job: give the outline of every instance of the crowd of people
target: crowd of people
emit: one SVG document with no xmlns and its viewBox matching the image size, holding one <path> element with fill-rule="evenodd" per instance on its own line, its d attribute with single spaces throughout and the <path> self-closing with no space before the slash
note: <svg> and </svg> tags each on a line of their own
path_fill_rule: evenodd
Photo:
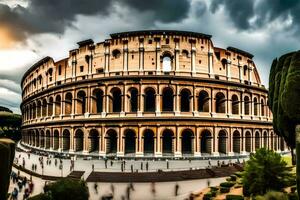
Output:
<svg viewBox="0 0 300 200">
<path fill-rule="evenodd" d="M 22 199 L 25 200 L 33 193 L 34 188 L 34 184 L 32 180 L 32 176 L 31 175 L 29 179 L 25 176 L 20 176 L 20 171 L 16 172 L 12 171 L 11 176 L 12 184 L 15 186 L 12 192 L 11 191 L 10 199 L 13 200 L 18 200 L 19 198 L 20 193 L 24 190 Z"/>
</svg>

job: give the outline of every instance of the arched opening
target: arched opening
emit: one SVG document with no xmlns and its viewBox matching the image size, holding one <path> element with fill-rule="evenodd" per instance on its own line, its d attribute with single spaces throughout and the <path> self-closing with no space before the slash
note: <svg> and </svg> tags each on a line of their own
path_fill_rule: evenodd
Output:
<svg viewBox="0 0 300 200">
<path fill-rule="evenodd" d="M 245 64 L 243 68 L 244 76 L 248 75 L 247 74 L 248 66 L 246 65 Z"/>
<path fill-rule="evenodd" d="M 167 130 L 164 131 L 162 135 L 162 153 L 165 154 L 173 154 L 173 139 L 174 135 L 172 131 L 167 129 Z"/>
<path fill-rule="evenodd" d="M 41 110 L 42 104 L 41 106 L 41 101 L 38 101 L 37 104 L 37 118 L 40 118 L 41 116 Z"/>
<path fill-rule="evenodd" d="M 53 149 L 56 150 L 59 148 L 59 134 L 58 130 L 54 130 L 54 140 Z"/>
<path fill-rule="evenodd" d="M 46 117 L 47 115 L 47 100 L 45 99 L 43 99 L 42 104 L 42 117 Z"/>
<path fill-rule="evenodd" d="M 51 139 L 50 135 L 50 131 L 48 129 L 46 132 L 46 149 L 49 149 L 50 147 L 50 139 Z"/>
<path fill-rule="evenodd" d="M 198 102 L 198 111 L 201 112 L 209 112 L 209 96 L 207 92 L 206 91 L 202 91 L 199 93 Z"/>
<path fill-rule="evenodd" d="M 265 109 L 264 111 L 265 108 L 264 101 L 262 98 L 261 103 L 261 116 L 264 116 L 265 114 Z"/>
<path fill-rule="evenodd" d="M 240 146 L 241 142 L 241 138 L 240 134 L 237 130 L 233 132 L 233 152 L 236 153 L 240 153 L 241 149 Z"/>
<path fill-rule="evenodd" d="M 72 112 L 72 93 L 68 92 L 65 96 L 65 113 L 66 115 L 70 115 Z"/>
<path fill-rule="evenodd" d="M 189 56 L 189 54 L 188 50 L 184 49 L 182 51 L 182 56 L 186 58 L 190 57 Z"/>
<path fill-rule="evenodd" d="M 245 96 L 244 99 L 244 113 L 245 115 L 249 115 L 250 113 L 250 101 L 248 96 Z"/>
<path fill-rule="evenodd" d="M 92 129 L 89 134 L 89 141 L 90 145 L 89 146 L 89 152 L 98 152 L 99 150 L 99 134 L 97 130 L 96 129 Z"/>
<path fill-rule="evenodd" d="M 211 154 L 212 152 L 212 136 L 210 132 L 210 131 L 207 130 L 203 130 L 201 134 L 201 154 Z"/>
<path fill-rule="evenodd" d="M 154 154 L 154 134 L 152 130 L 148 129 L 146 130 L 145 130 L 143 138 L 144 140 L 144 145 L 143 143 L 144 149 L 144 154 Z"/>
<path fill-rule="evenodd" d="M 221 61 L 223 69 L 226 69 L 227 61 L 227 59 L 223 58 Z"/>
<path fill-rule="evenodd" d="M 219 92 L 216 95 L 216 113 L 225 113 L 225 109 L 226 103 L 225 95 L 223 93 Z"/>
<path fill-rule="evenodd" d="M 52 116 L 53 114 L 53 97 L 51 97 L 49 98 L 48 111 L 48 116 Z"/>
<path fill-rule="evenodd" d="M 219 153 L 224 154 L 228 153 L 227 152 L 227 135 L 225 131 L 223 130 L 222 129 L 219 133 L 218 138 L 218 145 Z"/>
<path fill-rule="evenodd" d="M 43 130 L 42 130 L 40 135 L 41 143 L 40 141 L 40 146 L 41 148 L 45 148 L 45 134 Z"/>
<path fill-rule="evenodd" d="M 95 115 L 96 113 L 98 114 L 102 112 L 103 112 L 103 91 L 99 89 L 95 89 L 93 92 L 92 101 L 92 111 Z"/>
<path fill-rule="evenodd" d="M 121 96 L 121 90 L 118 88 L 113 88 L 111 92 L 112 94 L 112 111 L 115 112 L 121 112 L 121 105 L 122 101 Z"/>
<path fill-rule="evenodd" d="M 180 93 L 180 102 L 181 112 L 189 112 L 190 110 L 190 106 L 191 92 L 187 89 L 183 89 Z"/>
<path fill-rule="evenodd" d="M 170 72 L 172 69 L 172 61 L 170 56 L 169 55 L 165 55 L 163 58 L 162 66 L 163 72 Z"/>
<path fill-rule="evenodd" d="M 117 134 L 115 130 L 110 129 L 107 133 L 105 139 L 106 137 L 106 153 L 111 154 L 115 154 L 117 151 Z"/>
<path fill-rule="evenodd" d="M 268 137 L 267 132 L 264 132 L 263 134 L 264 148 L 268 148 Z"/>
<path fill-rule="evenodd" d="M 254 103 L 254 115 L 257 116 L 258 114 L 258 102 L 256 96 L 253 101 Z"/>
<path fill-rule="evenodd" d="M 185 130 L 182 132 L 181 141 L 181 146 L 182 154 L 193 154 L 193 143 L 194 135 L 192 131 L 190 130 Z"/>
<path fill-rule="evenodd" d="M 112 55 L 114 59 L 116 59 L 120 58 L 121 54 L 121 53 L 118 49 L 114 49 L 112 52 Z"/>
<path fill-rule="evenodd" d="M 78 129 L 75 134 L 75 151 L 83 151 L 84 135 L 83 131 L 79 129 Z"/>
<path fill-rule="evenodd" d="M 33 119 L 36 119 L 36 103 L 34 101 L 33 106 Z"/>
<path fill-rule="evenodd" d="M 145 91 L 145 99 L 144 108 L 145 112 L 154 112 L 155 110 L 156 103 L 155 96 L 155 90 L 152 88 L 146 88 Z"/>
<path fill-rule="evenodd" d="M 232 114 L 239 114 L 239 101 L 237 95 L 232 95 Z"/>
<path fill-rule="evenodd" d="M 63 132 L 63 151 L 69 151 L 70 149 L 70 134 L 69 130 L 65 129 Z"/>
<path fill-rule="evenodd" d="M 131 88 L 130 91 L 130 112 L 137 112 L 138 108 L 138 90 L 135 88 Z"/>
<path fill-rule="evenodd" d="M 260 147 L 260 136 L 259 132 L 256 132 L 255 135 L 255 150 L 259 149 Z"/>
<path fill-rule="evenodd" d="M 61 96 L 59 95 L 57 95 L 55 99 L 55 115 L 57 116 L 61 114 Z"/>
<path fill-rule="evenodd" d="M 173 111 L 174 103 L 174 99 L 173 90 L 171 88 L 167 87 L 168 88 L 164 88 L 162 97 L 163 99 L 163 101 L 162 106 L 163 106 L 162 110 L 165 111 Z"/>
<path fill-rule="evenodd" d="M 36 129 L 35 136 L 36 134 L 36 147 L 39 147 L 40 146 L 40 142 L 39 133 Z"/>
<path fill-rule="evenodd" d="M 84 114 L 86 111 L 86 93 L 83 91 L 79 91 L 77 94 L 77 114 Z"/>
<path fill-rule="evenodd" d="M 251 151 L 252 141 L 251 143 L 252 139 L 251 134 L 248 130 L 245 135 L 245 144 L 246 152 L 251 152 Z"/>
<path fill-rule="evenodd" d="M 135 133 L 134 131 L 129 129 L 130 130 L 126 130 L 124 136 L 125 134 L 125 154 L 131 154 L 135 153 L 136 139 Z"/>
</svg>

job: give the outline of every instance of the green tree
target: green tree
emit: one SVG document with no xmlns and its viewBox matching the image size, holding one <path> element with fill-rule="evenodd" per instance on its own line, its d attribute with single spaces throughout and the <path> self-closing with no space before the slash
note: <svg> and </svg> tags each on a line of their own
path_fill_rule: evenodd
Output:
<svg viewBox="0 0 300 200">
<path fill-rule="evenodd" d="M 51 197 L 51 199 L 56 200 L 63 200 L 67 199 L 76 200 L 88 200 L 89 198 L 89 193 L 88 188 L 85 181 L 80 180 L 80 181 L 72 179 L 66 178 L 65 178 L 58 181 L 45 186 L 45 191 L 47 195 Z"/>
<path fill-rule="evenodd" d="M 256 153 L 251 155 L 245 166 L 242 178 L 243 188 L 245 196 L 256 195 L 262 195 L 271 190 L 279 191 L 283 189 L 284 187 L 289 186 L 294 178 L 291 172 L 292 168 L 287 166 L 287 163 L 282 159 L 281 155 L 271 150 L 263 148 L 256 150 Z"/>
<path fill-rule="evenodd" d="M 296 153 L 297 157 L 296 161 L 297 167 L 297 190 L 299 195 L 300 189 L 300 127 L 296 129 L 296 125 L 300 124 L 300 86 L 300 51 L 299 51 L 286 54 L 280 57 L 279 60 L 275 59 L 272 64 L 269 79 L 270 82 L 269 87 L 269 106 L 272 111 L 273 115 L 273 124 L 274 130 L 278 135 L 283 136 L 286 142 L 291 148 L 293 153 L 293 149 L 296 148 Z"/>
</svg>

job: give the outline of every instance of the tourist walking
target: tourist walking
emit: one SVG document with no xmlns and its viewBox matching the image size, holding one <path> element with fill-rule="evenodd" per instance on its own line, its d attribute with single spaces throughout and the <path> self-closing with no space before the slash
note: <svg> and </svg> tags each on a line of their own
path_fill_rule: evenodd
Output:
<svg viewBox="0 0 300 200">
<path fill-rule="evenodd" d="M 115 190 L 113 183 L 112 182 L 110 186 L 112 195 L 114 196 Z"/>
<path fill-rule="evenodd" d="M 98 194 L 98 184 L 96 183 L 94 183 L 94 189 L 96 194 Z"/>
<path fill-rule="evenodd" d="M 146 170 L 147 172 L 149 168 L 149 164 L 147 160 L 146 165 Z"/>
<path fill-rule="evenodd" d="M 152 182 L 151 185 L 151 192 L 154 197 L 156 192 L 155 186 L 155 182 Z"/>
<path fill-rule="evenodd" d="M 16 187 L 13 189 L 13 191 L 11 195 L 11 199 L 14 200 L 18 200 L 18 191 Z"/>
<path fill-rule="evenodd" d="M 175 196 L 178 196 L 179 187 L 178 183 L 176 183 L 175 188 Z"/>
</svg>

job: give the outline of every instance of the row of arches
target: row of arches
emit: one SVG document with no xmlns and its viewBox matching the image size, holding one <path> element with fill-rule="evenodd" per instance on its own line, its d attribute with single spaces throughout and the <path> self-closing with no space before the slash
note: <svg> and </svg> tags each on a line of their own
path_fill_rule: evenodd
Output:
<svg viewBox="0 0 300 200">
<path fill-rule="evenodd" d="M 214 134 L 207 128 L 200 132 L 199 139 L 192 130 L 187 128 L 182 131 L 179 137 L 170 129 L 165 129 L 158 137 L 152 129 L 146 129 L 141 133 L 142 137 L 140 138 L 134 129 L 125 129 L 123 135 L 121 135 L 114 129 L 108 129 L 102 138 L 102 136 L 97 129 L 92 129 L 87 133 L 89 137 L 85 137 L 85 132 L 81 129 L 77 129 L 72 137 L 70 129 L 64 129 L 61 134 L 56 130 L 54 130 L 52 135 L 50 130 L 32 131 L 27 131 L 24 135 L 24 142 L 30 145 L 40 148 L 67 151 L 71 150 L 77 152 L 87 151 L 96 153 L 103 151 L 107 154 L 117 154 L 117 152 L 121 152 L 133 155 L 141 149 L 144 155 L 153 155 L 157 152 L 160 152 L 164 155 L 174 155 L 174 153 L 179 151 L 183 155 L 192 155 L 196 152 L 199 152 L 204 155 L 208 155 L 217 152 L 220 154 L 227 154 L 231 152 L 238 154 L 245 152 L 249 153 L 259 148 L 263 147 L 275 150 L 285 150 L 284 141 L 272 133 L 270 135 L 266 132 L 261 133 L 257 131 L 253 133 L 246 131 L 243 135 L 236 129 L 232 134 L 228 134 L 226 130 L 220 130 L 218 133 Z"/>
<path fill-rule="evenodd" d="M 243 115 L 266 116 L 266 105 L 264 99 L 259 100 L 256 96 L 251 100 L 249 95 L 244 95 L 243 99 L 236 94 L 231 95 L 230 99 L 227 99 L 223 92 L 217 92 L 213 98 L 211 96 L 208 91 L 202 90 L 194 97 L 189 88 L 182 88 L 176 96 L 172 87 L 166 87 L 162 90 L 162 94 L 157 94 L 155 89 L 151 87 L 144 88 L 144 94 L 140 94 L 139 90 L 134 87 L 130 88 L 126 94 L 122 94 L 120 87 L 113 87 L 105 96 L 105 92 L 99 88 L 92 90 L 90 97 L 87 95 L 85 90 L 78 91 L 74 97 L 72 92 L 66 92 L 63 97 L 59 94 L 54 97 L 44 98 L 26 106 L 24 112 L 26 120 L 49 116 L 58 115 L 83 114 L 87 112 L 97 114 L 104 112 L 110 112 L 114 113 L 125 112 L 136 112 L 140 111 L 147 112 L 156 112 L 154 111 L 171 112 L 175 111 L 184 112 L 190 112 L 194 111 L 203 112 L 228 113 L 235 115 L 245 114 Z"/>
</svg>

